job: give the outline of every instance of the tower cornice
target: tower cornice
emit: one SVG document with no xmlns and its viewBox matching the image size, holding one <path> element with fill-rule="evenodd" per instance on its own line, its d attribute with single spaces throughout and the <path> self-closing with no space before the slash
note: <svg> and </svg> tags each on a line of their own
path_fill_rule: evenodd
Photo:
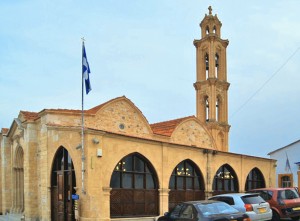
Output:
<svg viewBox="0 0 300 221">
<path fill-rule="evenodd" d="M 208 34 L 210 35 L 206 35 L 204 38 L 200 39 L 195 39 L 193 42 L 193 43 L 195 47 L 200 47 L 201 45 L 202 44 L 207 42 L 208 41 L 212 42 L 212 41 L 221 43 L 222 46 L 226 48 L 228 46 L 229 42 L 227 39 L 224 40 L 220 38 L 215 34 Z"/>
<path fill-rule="evenodd" d="M 206 125 L 208 129 L 214 129 L 219 130 L 225 132 L 229 132 L 231 126 L 228 124 L 224 122 L 218 122 L 214 120 L 210 120 L 206 122 Z"/>
<path fill-rule="evenodd" d="M 214 78 L 208 78 L 207 80 L 195 82 L 194 85 L 194 87 L 196 90 L 200 90 L 202 86 L 207 85 L 211 86 L 212 85 L 216 85 L 217 87 L 221 87 L 222 89 L 227 90 L 229 89 L 230 83 L 223 81 L 218 80 L 220 79 Z"/>
</svg>

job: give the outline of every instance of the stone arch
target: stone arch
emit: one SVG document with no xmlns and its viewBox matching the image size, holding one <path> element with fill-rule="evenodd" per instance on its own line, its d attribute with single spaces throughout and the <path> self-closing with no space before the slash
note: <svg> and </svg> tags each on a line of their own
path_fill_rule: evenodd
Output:
<svg viewBox="0 0 300 221">
<path fill-rule="evenodd" d="M 151 162 L 145 157 L 139 153 L 135 152 L 125 156 L 117 163 L 111 176 L 110 187 L 112 188 L 110 198 L 110 211 L 111 217 L 132 217 L 153 216 L 157 216 L 159 213 L 159 193 L 158 191 L 159 187 L 158 176 Z"/>
<path fill-rule="evenodd" d="M 230 193 L 239 192 L 239 187 L 238 178 L 233 168 L 228 164 L 223 164 L 217 171 L 214 177 L 212 189 L 213 191 L 213 195 L 216 195 L 226 193 Z"/>
<path fill-rule="evenodd" d="M 266 187 L 265 183 L 265 179 L 261 171 L 256 167 L 255 166 L 248 174 L 246 180 L 245 187 L 245 191 L 252 190 L 250 189 L 264 188 Z"/>
<path fill-rule="evenodd" d="M 148 121 L 141 111 L 135 106 L 133 102 L 124 96 L 123 97 L 119 97 L 111 100 L 105 103 L 86 111 L 94 116 L 88 120 L 87 124 L 91 127 L 96 129 L 109 131 L 119 133 L 135 135 L 136 136 L 151 137 L 153 133 Z M 114 119 L 113 121 L 110 119 Z"/>
<path fill-rule="evenodd" d="M 170 188 L 169 197 L 169 211 L 171 211 L 177 204 L 185 201 L 200 200 L 205 199 L 205 189 L 204 178 L 202 173 L 200 169 L 191 159 L 186 159 L 177 164 L 172 173 L 170 177 L 169 184 L 169 190 Z"/>
<path fill-rule="evenodd" d="M 171 136 L 172 143 L 173 142 L 178 143 L 186 145 L 194 145 L 200 147 L 211 149 L 216 149 L 216 145 L 214 140 L 210 133 L 207 129 L 201 122 L 198 118 L 194 117 L 195 118 L 189 118 L 184 120 L 177 125 Z"/>
<path fill-rule="evenodd" d="M 21 146 L 17 146 L 14 156 L 13 178 L 14 180 L 13 185 L 14 185 L 12 193 L 13 193 L 13 201 L 11 211 L 14 213 L 20 213 L 24 211 L 24 152 L 22 147 Z"/>
</svg>

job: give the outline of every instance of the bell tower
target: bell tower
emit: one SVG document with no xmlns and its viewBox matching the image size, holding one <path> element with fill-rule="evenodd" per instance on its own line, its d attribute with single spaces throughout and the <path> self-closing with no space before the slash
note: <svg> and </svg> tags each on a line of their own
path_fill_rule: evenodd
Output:
<svg viewBox="0 0 300 221">
<path fill-rule="evenodd" d="M 204 18 L 200 24 L 201 30 L 201 39 L 193 42 L 196 48 L 196 81 L 194 85 L 196 92 L 196 116 L 202 123 L 206 125 L 208 129 L 211 133 L 215 141 L 218 150 L 223 151 L 228 151 L 228 137 L 230 126 L 228 123 L 228 90 L 230 85 L 227 81 L 226 49 L 230 41 L 221 39 L 221 28 L 222 24 L 216 15 L 212 15 L 212 9 L 209 5 L 209 15 L 205 14 Z"/>
</svg>

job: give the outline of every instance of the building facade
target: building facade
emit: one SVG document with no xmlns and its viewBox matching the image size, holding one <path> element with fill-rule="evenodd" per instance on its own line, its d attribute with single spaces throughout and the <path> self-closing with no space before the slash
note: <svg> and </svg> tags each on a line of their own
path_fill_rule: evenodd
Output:
<svg viewBox="0 0 300 221">
<path fill-rule="evenodd" d="M 226 61 L 226 48 L 229 41 L 221 39 L 221 23 L 209 7 L 209 14 L 205 16 L 201 23 L 201 39 L 193 41 L 196 48 L 197 64 L 196 81 L 194 85 L 196 92 L 197 115 L 151 124 L 133 102 L 124 96 L 116 98 L 93 108 L 84 111 L 84 132 L 82 137 L 82 114 L 80 110 L 55 109 L 45 109 L 39 112 L 20 111 L 19 116 L 14 119 L 10 128 L 2 129 L 0 136 L 1 160 L 1 212 L 24 213 L 26 220 L 95 220 L 122 220 L 128 218 L 140 220 L 160 215 L 172 208 L 179 202 L 190 200 L 200 200 L 216 194 L 228 192 L 240 192 L 259 187 L 270 187 L 275 185 L 275 160 L 238 154 L 229 152 L 228 141 L 229 132 L 228 115 L 228 89 Z"/>
<path fill-rule="evenodd" d="M 269 153 L 271 159 L 273 159 L 277 161 L 276 172 L 276 183 L 277 187 L 297 187 L 299 190 L 300 184 L 300 140 L 299 140 L 281 148 L 275 150 Z"/>
</svg>

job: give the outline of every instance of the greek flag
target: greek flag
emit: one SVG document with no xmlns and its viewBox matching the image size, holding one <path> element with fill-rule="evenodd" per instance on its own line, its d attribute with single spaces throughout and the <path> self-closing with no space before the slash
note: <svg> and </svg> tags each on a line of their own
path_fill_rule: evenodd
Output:
<svg viewBox="0 0 300 221">
<path fill-rule="evenodd" d="M 89 73 L 90 75 L 90 70 L 89 65 L 87 59 L 85 48 L 85 46 L 83 42 L 82 55 L 82 77 L 84 78 L 85 84 L 86 94 L 88 94 L 91 90 L 92 88 L 91 87 Z"/>
<path fill-rule="evenodd" d="M 291 169 L 290 163 L 286 152 L 286 159 L 285 172 L 287 172 L 288 174 L 289 171 L 292 172 Z"/>
</svg>

